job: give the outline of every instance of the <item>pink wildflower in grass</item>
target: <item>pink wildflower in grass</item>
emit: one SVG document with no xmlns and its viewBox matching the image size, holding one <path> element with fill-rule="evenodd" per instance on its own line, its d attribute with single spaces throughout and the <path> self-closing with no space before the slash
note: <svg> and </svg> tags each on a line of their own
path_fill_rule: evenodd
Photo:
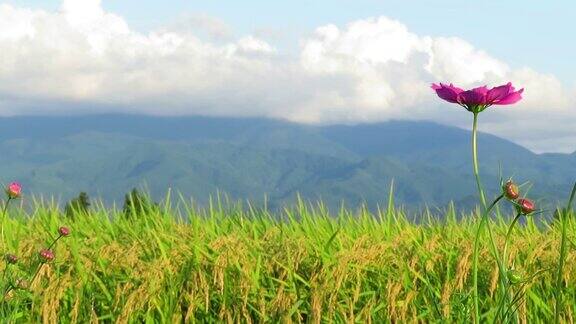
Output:
<svg viewBox="0 0 576 324">
<path fill-rule="evenodd" d="M 6 193 L 10 199 L 12 199 L 19 198 L 21 195 L 22 188 L 19 182 L 13 182 L 9 184 L 6 189 Z"/>
<path fill-rule="evenodd" d="M 46 249 L 44 249 L 40 251 L 39 255 L 42 261 L 45 262 L 49 262 L 53 260 L 55 256 L 52 250 Z"/>
<path fill-rule="evenodd" d="M 70 229 L 67 227 L 61 226 L 58 230 L 59 235 L 64 237 L 69 235 L 70 233 Z"/>
</svg>

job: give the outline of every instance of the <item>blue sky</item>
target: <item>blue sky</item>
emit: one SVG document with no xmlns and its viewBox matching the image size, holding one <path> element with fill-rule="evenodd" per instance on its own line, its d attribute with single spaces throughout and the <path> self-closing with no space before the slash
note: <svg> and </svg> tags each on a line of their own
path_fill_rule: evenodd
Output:
<svg viewBox="0 0 576 324">
<path fill-rule="evenodd" d="M 491 0 L 482 1 L 428 0 L 304 0 L 278 1 L 254 0 L 237 1 L 207 0 L 196 1 L 159 0 L 103 0 L 104 9 L 122 15 L 132 28 L 145 32 L 167 24 L 184 13 L 202 13 L 222 19 L 239 36 L 261 30 L 270 30 L 279 35 L 275 45 L 289 49 L 297 45 L 297 40 L 319 26 L 330 23 L 342 25 L 354 20 L 383 15 L 401 21 L 417 34 L 436 36 L 456 36 L 465 39 L 494 56 L 502 59 L 513 67 L 527 65 L 537 69 L 541 72 L 553 74 L 568 84 L 576 84 L 576 42 L 570 40 L 571 35 L 576 29 L 576 1 L 562 0 L 545 1 Z M 61 0 L 10 0 L 1 2 L 21 6 L 54 10 L 59 8 Z"/>
<path fill-rule="evenodd" d="M 278 118 L 295 122 L 319 124 L 380 122 L 392 119 L 425 120 L 466 128 L 470 127 L 469 113 L 439 100 L 430 88 L 431 82 L 453 82 L 464 89 L 485 84 L 494 86 L 509 82 L 525 89 L 522 101 L 512 107 L 494 107 L 482 116 L 481 130 L 505 137 L 538 152 L 574 152 L 576 147 L 576 44 L 570 38 L 576 29 L 576 1 L 448 1 L 373 0 L 213 1 L 29 0 L 0 0 L 0 116 L 61 114 L 130 113 L 153 115 L 195 115 Z"/>
</svg>

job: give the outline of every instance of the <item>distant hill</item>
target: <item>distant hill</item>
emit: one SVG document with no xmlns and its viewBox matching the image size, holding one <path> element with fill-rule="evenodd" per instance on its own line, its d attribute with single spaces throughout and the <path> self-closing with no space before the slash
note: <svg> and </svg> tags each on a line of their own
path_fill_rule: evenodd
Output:
<svg viewBox="0 0 576 324">
<path fill-rule="evenodd" d="M 394 178 L 396 203 L 412 206 L 444 206 L 451 201 L 462 207 L 470 207 L 476 201 L 470 163 L 469 131 L 428 122 L 395 121 L 373 124 L 316 127 L 265 119 L 189 117 L 152 117 L 121 115 L 99 115 L 70 117 L 22 117 L 0 118 L 0 178 L 4 183 L 16 178 L 23 183 L 27 192 L 67 200 L 81 191 L 87 191 L 91 197 L 100 197 L 109 203 L 122 201 L 123 195 L 133 187 L 145 185 L 156 199 L 162 198 L 170 187 L 204 205 L 210 196 L 220 191 L 235 199 L 249 199 L 257 203 L 266 197 L 270 206 L 279 206 L 293 201 L 298 193 L 310 200 L 321 199 L 335 209 L 343 203 L 351 208 L 365 202 L 372 207 L 385 205 L 391 182 Z M 531 180 L 534 184 L 530 194 L 545 204 L 564 199 L 576 177 L 576 154 L 536 154 L 512 142 L 487 134 L 479 134 L 481 169 L 486 187 L 491 194 L 496 194 L 499 164 L 505 177 L 512 175 L 519 181 Z"/>
</svg>

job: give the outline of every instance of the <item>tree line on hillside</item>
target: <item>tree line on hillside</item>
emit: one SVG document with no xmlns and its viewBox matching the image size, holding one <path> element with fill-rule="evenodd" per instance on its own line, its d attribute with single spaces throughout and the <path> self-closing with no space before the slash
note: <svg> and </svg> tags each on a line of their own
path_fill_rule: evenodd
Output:
<svg viewBox="0 0 576 324">
<path fill-rule="evenodd" d="M 122 211 L 124 217 L 129 218 L 154 212 L 159 209 L 158 203 L 152 201 L 148 195 L 144 194 L 134 187 L 130 192 L 125 195 Z M 65 205 L 64 212 L 65 216 L 73 219 L 77 215 L 83 215 L 88 214 L 91 206 L 90 199 L 86 192 L 80 192 L 78 196 L 72 199 Z"/>
</svg>

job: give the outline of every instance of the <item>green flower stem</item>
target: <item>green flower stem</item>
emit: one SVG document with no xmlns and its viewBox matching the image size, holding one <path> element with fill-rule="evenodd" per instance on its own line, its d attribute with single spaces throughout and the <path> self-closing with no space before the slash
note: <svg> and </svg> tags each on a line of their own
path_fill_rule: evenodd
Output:
<svg viewBox="0 0 576 324">
<path fill-rule="evenodd" d="M 478 266 L 477 262 L 478 258 L 479 240 L 481 233 L 488 216 L 486 212 L 486 202 L 480 179 L 479 172 L 477 150 L 477 135 L 478 113 L 473 113 L 472 144 L 473 170 L 476 181 L 482 207 L 482 216 L 477 231 L 474 244 L 473 263 L 474 298 L 475 318 L 475 323 L 480 323 L 480 314 L 478 290 Z"/>
<path fill-rule="evenodd" d="M 507 250 L 509 242 L 509 239 L 511 235 L 513 229 L 515 225 L 519 219 L 522 215 L 521 213 L 518 213 L 513 220 L 509 227 L 505 238 L 505 242 L 503 250 L 503 257 L 502 255 L 503 261 L 503 266 L 506 271 L 507 269 Z"/>
<path fill-rule="evenodd" d="M 479 173 L 478 159 L 477 148 L 477 131 L 478 117 L 478 113 L 474 113 L 473 125 L 472 132 L 472 144 L 473 164 L 473 168 L 474 174 L 476 181 L 481 203 L 484 210 L 487 207 L 486 200 L 481 181 Z"/>
<path fill-rule="evenodd" d="M 483 213 L 477 231 L 475 238 L 474 244 L 473 259 L 473 295 L 475 311 L 475 322 L 478 323 L 480 322 L 480 310 L 479 306 L 478 283 L 478 263 L 479 245 L 479 241 L 483 227 L 483 225 L 488 219 L 489 214 L 491 211 L 504 196 L 500 195 L 497 199 L 495 199 L 489 207 Z"/>
<path fill-rule="evenodd" d="M 473 125 L 472 134 L 472 143 L 473 165 L 473 169 L 482 208 L 482 213 L 487 209 L 486 200 L 481 181 L 479 173 L 479 167 L 477 149 L 477 135 L 478 113 L 474 113 Z M 493 236 L 490 226 L 489 222 L 482 223 L 482 221 L 479 226 L 482 227 L 485 223 L 488 229 L 489 239 L 491 245 L 492 253 L 493 253 L 498 263 L 500 270 L 502 270 L 502 266 L 496 245 Z M 480 230 L 477 232 L 481 232 L 481 228 Z"/>
<path fill-rule="evenodd" d="M 472 134 L 472 144 L 473 164 L 473 168 L 474 174 L 476 181 L 480 199 L 482 207 L 482 211 L 486 210 L 487 205 L 485 196 L 479 173 L 479 167 L 477 149 L 477 131 L 478 117 L 478 113 L 474 113 L 473 125 Z M 485 223 L 488 229 L 489 238 L 491 245 L 492 251 L 498 263 L 500 270 L 502 270 L 502 266 L 496 245 L 493 236 L 492 231 L 488 222 Z"/>
<path fill-rule="evenodd" d="M 479 167 L 477 149 L 477 131 L 478 117 L 478 113 L 474 113 L 473 125 L 472 134 L 472 144 L 473 164 L 473 168 L 474 174 L 476 181 L 480 199 L 482 207 L 482 213 L 487 208 L 486 200 L 481 181 L 479 173 Z M 491 245 L 492 251 L 498 263 L 500 270 L 502 270 L 502 266 L 496 245 L 493 236 L 492 231 L 488 222 L 486 222 L 488 230 L 489 238 Z M 479 226 L 485 225 L 481 222 Z"/>
<path fill-rule="evenodd" d="M 503 250 L 502 260 L 504 272 L 502 272 L 506 284 L 504 287 L 506 300 L 510 300 L 510 296 L 508 290 L 508 258 L 507 251 L 510 237 L 515 225 L 518 221 L 522 215 L 519 211 L 515 217 L 509 227 L 505 238 L 505 242 Z M 514 310 L 513 313 L 516 321 L 518 323 L 517 314 Z M 501 306 L 505 306 L 502 303 Z M 512 305 L 509 306 L 512 307 Z"/>
<path fill-rule="evenodd" d="M 48 248 L 48 250 L 51 250 L 53 246 L 57 243 L 60 238 L 62 238 L 62 235 L 59 235 L 52 243 Z"/>
<path fill-rule="evenodd" d="M 3 248 L 6 248 L 6 244 L 5 240 L 4 231 L 5 220 L 7 212 L 7 209 L 9 204 L 12 199 L 13 198 L 9 196 L 4 205 L 2 213 L 2 218 L 0 226 L 1 228 L 1 236 Z"/>
<path fill-rule="evenodd" d="M 503 265 L 500 258 L 493 236 L 488 219 L 491 208 L 488 210 L 485 196 L 479 173 L 479 168 L 477 148 L 478 112 L 474 112 L 472 132 L 472 146 L 473 170 L 482 207 L 482 217 L 476 234 L 475 243 L 478 241 L 484 227 L 486 225 L 489 235 L 490 247 L 495 258 L 500 272 L 501 289 L 504 300 L 508 300 L 507 291 L 507 284 Z M 475 319 L 478 324 L 479 321 L 479 306 L 478 297 L 476 293 L 474 300 L 476 317 Z M 477 263 L 473 270 L 475 274 L 474 288 L 477 293 Z M 473 258 L 478 259 L 478 252 L 476 245 Z"/>
</svg>

